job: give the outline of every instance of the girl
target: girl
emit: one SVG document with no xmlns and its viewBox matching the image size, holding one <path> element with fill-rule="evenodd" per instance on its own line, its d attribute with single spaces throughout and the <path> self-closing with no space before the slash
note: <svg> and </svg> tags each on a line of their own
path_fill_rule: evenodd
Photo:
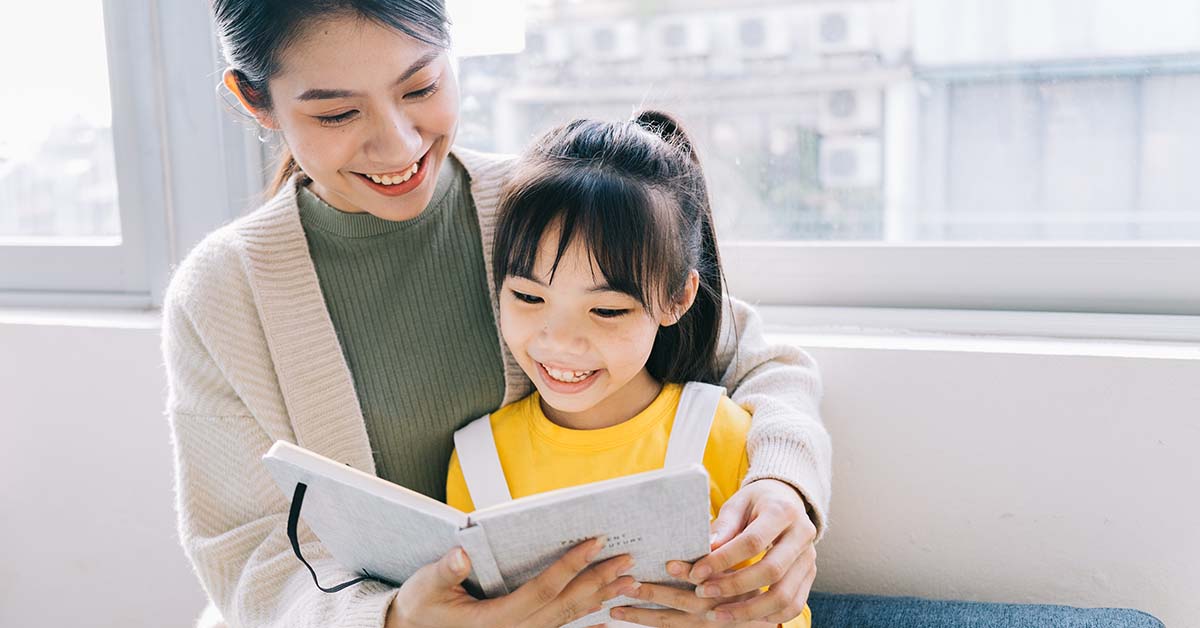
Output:
<svg viewBox="0 0 1200 628">
<path fill-rule="evenodd" d="M 719 376 L 716 357 L 721 322 L 722 276 L 704 178 L 687 136 L 669 115 L 648 111 L 625 123 L 579 120 L 549 132 L 520 160 L 502 196 L 494 249 L 494 281 L 500 296 L 501 333 L 509 350 L 537 390 L 459 431 L 447 478 L 447 503 L 464 511 L 531 494 L 661 468 L 670 443 L 674 456 L 702 461 L 709 473 L 712 514 L 736 491 L 748 469 L 746 446 L 751 416 L 715 388 L 687 382 L 717 383 Z M 702 609 L 713 624 L 730 622 L 734 617 L 714 600 L 660 586 L 629 584 L 618 592 L 675 606 L 677 610 L 613 609 L 612 617 L 658 625 Z M 786 580 L 766 594 L 783 602 L 763 619 L 792 627 L 809 626 L 808 611 Z M 500 475 L 504 484 L 488 481 Z"/>
<path fill-rule="evenodd" d="M 293 554 L 287 535 L 288 506 L 259 460 L 275 440 L 286 440 L 442 500 L 453 432 L 467 421 L 528 394 L 529 382 L 503 346 L 496 328 L 497 307 L 488 282 L 496 201 L 511 160 L 454 147 L 459 120 L 458 92 L 449 51 L 445 8 L 441 0 L 212 0 L 212 13 L 225 57 L 224 87 L 287 148 L 267 203 L 202 240 L 176 269 L 163 304 L 163 341 L 169 391 L 167 408 L 174 448 L 180 542 L 212 604 L 205 625 L 262 626 L 549 626 L 621 587 L 615 563 L 586 568 L 588 543 L 569 554 L 526 589 L 496 600 L 475 601 L 458 586 L 470 567 L 458 552 L 428 566 L 399 588 L 368 581 L 336 594 L 323 593 Z M 828 502 L 829 444 L 817 415 L 820 381 L 812 361 L 798 349 L 768 345 L 753 325 L 742 325 L 736 342 L 740 359 L 723 381 L 741 404 L 753 407 L 751 473 L 721 514 L 729 544 L 695 567 L 698 582 L 755 553 L 754 538 L 772 542 L 770 571 L 740 570 L 746 592 L 791 577 L 811 578 L 815 558 L 810 548 Z M 309 530 L 300 528 L 304 551 L 326 584 L 349 580 Z M 753 321 L 749 307 L 733 302 L 734 315 Z M 767 613 L 767 603 L 746 613 Z"/>
</svg>

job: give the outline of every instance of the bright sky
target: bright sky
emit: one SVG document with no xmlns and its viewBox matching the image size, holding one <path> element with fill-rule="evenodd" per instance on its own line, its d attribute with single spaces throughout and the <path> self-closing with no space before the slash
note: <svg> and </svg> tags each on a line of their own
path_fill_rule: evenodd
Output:
<svg viewBox="0 0 1200 628">
<path fill-rule="evenodd" d="M 0 102 L 0 157 L 12 157 L 30 150 L 55 125 L 78 114 L 99 125 L 110 125 L 111 113 L 101 0 L 56 0 L 48 1 L 6 2 L 0 12 L 0 67 L 3 86 Z"/>
</svg>

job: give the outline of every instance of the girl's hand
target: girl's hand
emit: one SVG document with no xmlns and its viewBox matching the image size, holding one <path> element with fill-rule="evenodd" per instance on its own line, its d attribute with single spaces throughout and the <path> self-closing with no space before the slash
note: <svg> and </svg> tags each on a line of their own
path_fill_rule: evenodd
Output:
<svg viewBox="0 0 1200 628">
<path fill-rule="evenodd" d="M 733 627 L 774 628 L 778 623 L 753 621 L 747 622 L 725 621 L 716 620 L 708 614 L 718 605 L 739 602 L 750 598 L 755 594 L 748 594 L 732 598 L 700 598 L 691 590 L 683 590 L 668 586 L 643 583 L 630 595 L 640 600 L 668 607 L 668 609 L 644 609 L 632 607 L 621 607 L 611 611 L 613 618 L 642 625 L 664 628 L 693 627 Z"/>
<path fill-rule="evenodd" d="M 815 526 L 808 517 L 802 497 L 789 485 L 778 480 L 762 479 L 751 483 L 735 493 L 722 507 L 712 526 L 713 552 L 693 565 L 673 561 L 667 565 L 669 573 L 678 574 L 697 586 L 695 595 L 712 601 L 749 596 L 738 601 L 718 603 L 705 613 L 715 621 L 766 621 L 770 623 L 783 623 L 801 614 L 816 575 Z M 732 571 L 734 566 L 749 560 L 765 551 L 763 558 L 754 564 Z M 771 590 L 761 593 L 760 588 L 768 586 Z"/>
<path fill-rule="evenodd" d="M 388 610 L 385 628 L 442 628 L 492 626 L 503 628 L 551 628 L 560 626 L 599 609 L 602 602 L 632 591 L 636 582 L 629 576 L 622 575 L 634 566 L 632 559 L 625 554 L 589 567 L 590 563 L 603 547 L 603 540 L 592 540 L 578 545 L 538 576 L 509 595 L 494 599 L 477 600 L 460 585 L 470 573 L 469 559 L 463 550 L 455 549 L 437 562 L 421 568 L 399 589 Z"/>
</svg>

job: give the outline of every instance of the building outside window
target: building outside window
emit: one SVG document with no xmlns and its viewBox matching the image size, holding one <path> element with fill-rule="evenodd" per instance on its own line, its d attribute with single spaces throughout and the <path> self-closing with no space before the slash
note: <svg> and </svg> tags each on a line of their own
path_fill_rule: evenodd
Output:
<svg viewBox="0 0 1200 628">
<path fill-rule="evenodd" d="M 1200 241 L 1200 189 L 1191 173 L 1200 155 L 1200 3 L 1179 1 L 1063 0 L 1036 3 L 995 0 L 890 0 L 717 2 L 712 0 L 608 1 L 536 0 L 526 4 L 524 50 L 517 54 L 466 57 L 460 66 L 465 98 L 462 142 L 483 149 L 514 152 L 549 125 L 580 116 L 625 117 L 638 105 L 677 112 L 702 148 L 722 238 L 741 240 L 927 242 Z"/>
</svg>

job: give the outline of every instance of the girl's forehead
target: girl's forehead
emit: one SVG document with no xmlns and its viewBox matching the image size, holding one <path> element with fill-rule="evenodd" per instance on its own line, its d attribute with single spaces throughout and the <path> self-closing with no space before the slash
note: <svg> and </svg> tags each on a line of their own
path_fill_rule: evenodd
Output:
<svg viewBox="0 0 1200 628">
<path fill-rule="evenodd" d="M 603 273 L 585 245 L 578 238 L 574 238 L 563 252 L 562 257 L 557 257 L 560 231 L 548 229 L 541 239 L 534 265 L 534 274 L 544 283 L 557 285 L 582 283 L 591 284 L 604 284 Z"/>
</svg>

